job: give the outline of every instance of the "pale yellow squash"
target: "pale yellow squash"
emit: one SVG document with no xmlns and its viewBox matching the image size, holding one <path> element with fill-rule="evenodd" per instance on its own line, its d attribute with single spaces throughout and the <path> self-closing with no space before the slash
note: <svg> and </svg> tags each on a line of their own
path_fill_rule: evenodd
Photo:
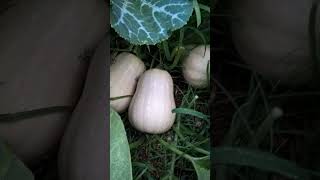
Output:
<svg viewBox="0 0 320 180">
<path fill-rule="evenodd" d="M 138 57 L 131 53 L 123 52 L 116 56 L 115 60 L 110 68 L 110 97 L 113 98 L 122 96 L 133 95 L 136 88 L 136 85 L 140 76 L 145 70 L 146 68 L 144 64 Z M 116 111 L 120 113 L 125 111 L 128 107 L 132 97 L 124 97 L 124 98 L 113 100 L 111 100 L 111 106 Z"/>
<path fill-rule="evenodd" d="M 150 69 L 145 72 L 140 78 L 137 87 L 136 91 L 131 101 L 129 108 L 129 120 L 133 127 L 142 132 L 153 134 L 157 134 L 166 132 L 171 128 L 174 123 L 176 115 L 171 111 L 176 107 L 175 103 L 173 87 L 173 81 L 171 75 L 167 71 L 158 69 Z"/>
<path fill-rule="evenodd" d="M 210 64 L 210 45 L 199 45 L 191 50 L 189 54 L 186 57 L 183 62 L 183 75 L 186 81 L 192 86 L 198 88 L 204 88 L 208 86 L 208 76 L 207 71 L 208 67 Z"/>
<path fill-rule="evenodd" d="M 109 40 L 107 36 L 97 49 L 94 56 L 91 61 L 84 88 L 80 99 L 76 107 L 73 112 L 67 127 L 60 144 L 58 156 L 58 172 L 60 180 L 104 180 L 108 179 L 108 155 L 109 151 L 108 144 L 110 142 L 108 138 L 109 129 L 108 98 L 108 78 L 109 44 Z"/>
</svg>

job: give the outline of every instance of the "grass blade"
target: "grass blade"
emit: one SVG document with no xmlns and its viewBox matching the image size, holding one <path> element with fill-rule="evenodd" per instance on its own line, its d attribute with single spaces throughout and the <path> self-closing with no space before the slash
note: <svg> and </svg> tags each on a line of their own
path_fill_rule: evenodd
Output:
<svg viewBox="0 0 320 180">
<path fill-rule="evenodd" d="M 199 27 L 201 23 L 201 14 L 199 5 L 197 0 L 193 0 L 193 4 L 196 16 L 197 23 L 197 27 Z"/>
<path fill-rule="evenodd" d="M 209 120 L 209 116 L 202 113 L 198 111 L 193 110 L 188 108 L 176 108 L 171 111 L 174 113 L 180 114 L 191 115 L 197 117 L 201 119 L 207 120 L 207 121 Z"/>
<path fill-rule="evenodd" d="M 275 173 L 294 179 L 299 180 L 303 180 L 307 179 L 312 175 L 319 177 L 319 173 L 309 171 L 298 166 L 292 162 L 288 161 L 289 160 L 282 159 L 270 153 L 243 148 L 227 147 L 222 147 L 220 148 L 213 148 L 212 152 L 213 156 L 213 161 L 215 165 L 233 165 L 251 167 L 259 169 L 265 171 Z"/>
<path fill-rule="evenodd" d="M 208 12 L 209 14 L 210 12 L 210 7 L 200 3 L 198 3 L 200 8 L 201 9 L 202 9 Z"/>
<path fill-rule="evenodd" d="M 172 61 L 171 55 L 167 41 L 163 41 L 162 43 L 165 56 L 168 61 Z"/>
<path fill-rule="evenodd" d="M 200 37 L 204 45 L 205 44 L 207 43 L 206 39 L 204 35 L 201 31 L 196 28 L 189 26 L 185 26 L 184 29 L 189 29 L 193 31 L 194 31 L 194 33 Z"/>
<path fill-rule="evenodd" d="M 168 143 L 162 139 L 156 136 L 156 139 L 163 145 L 168 149 L 188 160 L 192 163 L 195 170 L 197 174 L 198 179 L 201 180 L 209 180 L 210 178 L 210 167 L 209 169 L 210 163 L 210 158 L 209 156 L 199 157 L 194 157 L 181 151 L 174 146 Z"/>
</svg>

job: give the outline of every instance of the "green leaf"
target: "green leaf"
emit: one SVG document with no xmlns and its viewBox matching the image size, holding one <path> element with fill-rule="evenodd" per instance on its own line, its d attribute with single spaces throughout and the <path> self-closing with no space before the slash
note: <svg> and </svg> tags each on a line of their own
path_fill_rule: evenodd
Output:
<svg viewBox="0 0 320 180">
<path fill-rule="evenodd" d="M 176 30 L 184 26 L 187 22 L 192 14 L 193 10 L 193 4 L 192 0 L 146 0 L 111 0 L 111 27 L 122 37 L 131 43 L 137 45 L 141 45 L 145 44 L 150 45 L 154 45 L 160 42 L 169 38 L 172 31 Z"/>
<path fill-rule="evenodd" d="M 201 23 L 201 14 L 199 5 L 197 0 L 193 0 L 193 3 L 196 16 L 197 23 L 197 27 L 199 27 Z"/>
<path fill-rule="evenodd" d="M 197 174 L 198 180 L 209 180 L 210 178 L 210 170 L 209 163 L 210 161 L 209 156 L 204 156 L 206 157 L 197 158 L 193 157 L 191 162 L 192 162 L 193 165 L 195 169 Z"/>
<path fill-rule="evenodd" d="M 172 110 L 173 113 L 182 114 L 191 115 L 201 119 L 208 120 L 209 120 L 209 116 L 202 113 L 198 111 L 192 110 L 194 109 L 184 108 L 176 108 Z"/>
<path fill-rule="evenodd" d="M 0 179 L 11 180 L 34 180 L 34 177 L 31 171 L 17 158 L 15 154 L 12 153 L 7 145 L 2 142 L 0 142 L 0 151 L 1 155 L 0 162 Z"/>
<path fill-rule="evenodd" d="M 198 2 L 200 9 L 202 9 L 210 13 L 210 7 L 206 5 L 199 3 Z"/>
<path fill-rule="evenodd" d="M 162 139 L 156 136 L 156 138 L 160 143 L 173 152 L 186 159 L 190 161 L 192 164 L 197 174 L 198 180 L 209 180 L 210 178 L 210 160 L 209 156 L 199 157 L 194 157 L 189 155 L 182 151 L 181 151 L 175 147 L 175 145 L 170 144 L 165 141 Z"/>
<path fill-rule="evenodd" d="M 281 158 L 277 157 L 271 153 L 254 150 L 249 149 L 245 148 L 229 147 L 223 147 L 219 148 L 213 148 L 212 153 L 213 157 L 213 163 L 216 165 L 234 165 L 252 167 L 269 172 L 277 173 L 289 178 L 302 180 L 307 179 L 311 175 L 317 176 L 319 179 L 319 173 L 304 169 L 289 161 Z"/>
<path fill-rule="evenodd" d="M 132 180 L 132 171 L 131 158 L 129 144 L 127 138 L 125 129 L 122 121 L 121 118 L 117 112 L 115 112 L 111 107 L 110 110 L 110 142 L 111 140 L 110 149 L 111 147 L 110 154 L 111 176 L 111 180 L 117 180 L 121 179 Z"/>
</svg>

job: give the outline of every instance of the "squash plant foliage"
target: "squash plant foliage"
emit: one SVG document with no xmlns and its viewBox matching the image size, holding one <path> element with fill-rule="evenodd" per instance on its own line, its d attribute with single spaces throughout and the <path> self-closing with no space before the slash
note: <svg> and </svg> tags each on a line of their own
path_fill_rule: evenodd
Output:
<svg viewBox="0 0 320 180">
<path fill-rule="evenodd" d="M 130 42 L 131 44 L 140 45 L 146 44 L 147 45 L 154 45 L 160 42 L 169 38 L 171 34 L 171 32 L 180 28 L 185 25 L 191 16 L 193 11 L 193 0 L 111 0 L 111 27 L 123 38 Z"/>
<path fill-rule="evenodd" d="M 132 175 L 132 171 L 131 158 L 129 144 L 126 136 L 126 132 L 120 116 L 119 115 L 116 111 L 110 107 L 110 167 L 111 165 L 110 174 L 110 179 L 113 180 L 124 179 L 128 180 L 132 180 L 133 179 Z"/>
<path fill-rule="evenodd" d="M 186 25 L 193 12 L 193 0 L 111 0 L 111 27 L 117 32 L 119 36 L 123 38 L 132 44 L 137 45 L 154 45 L 169 38 L 172 32 Z M 111 160 L 111 179 L 120 179 L 118 178 L 132 179 L 132 175 L 130 151 L 125 131 L 120 117 L 112 108 L 110 112 L 111 144 L 111 150 L 110 154 Z"/>
</svg>

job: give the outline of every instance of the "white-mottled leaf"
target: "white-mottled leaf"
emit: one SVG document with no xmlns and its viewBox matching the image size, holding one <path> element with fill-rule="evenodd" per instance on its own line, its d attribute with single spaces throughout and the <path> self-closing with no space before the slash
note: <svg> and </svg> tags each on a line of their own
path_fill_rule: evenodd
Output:
<svg viewBox="0 0 320 180">
<path fill-rule="evenodd" d="M 133 44 L 140 45 L 145 44 L 149 45 L 153 45 L 158 43 L 169 38 L 171 34 L 171 32 L 180 28 L 186 24 L 192 14 L 193 10 L 193 4 L 192 0 L 111 0 L 111 25 L 119 35 Z"/>
</svg>

